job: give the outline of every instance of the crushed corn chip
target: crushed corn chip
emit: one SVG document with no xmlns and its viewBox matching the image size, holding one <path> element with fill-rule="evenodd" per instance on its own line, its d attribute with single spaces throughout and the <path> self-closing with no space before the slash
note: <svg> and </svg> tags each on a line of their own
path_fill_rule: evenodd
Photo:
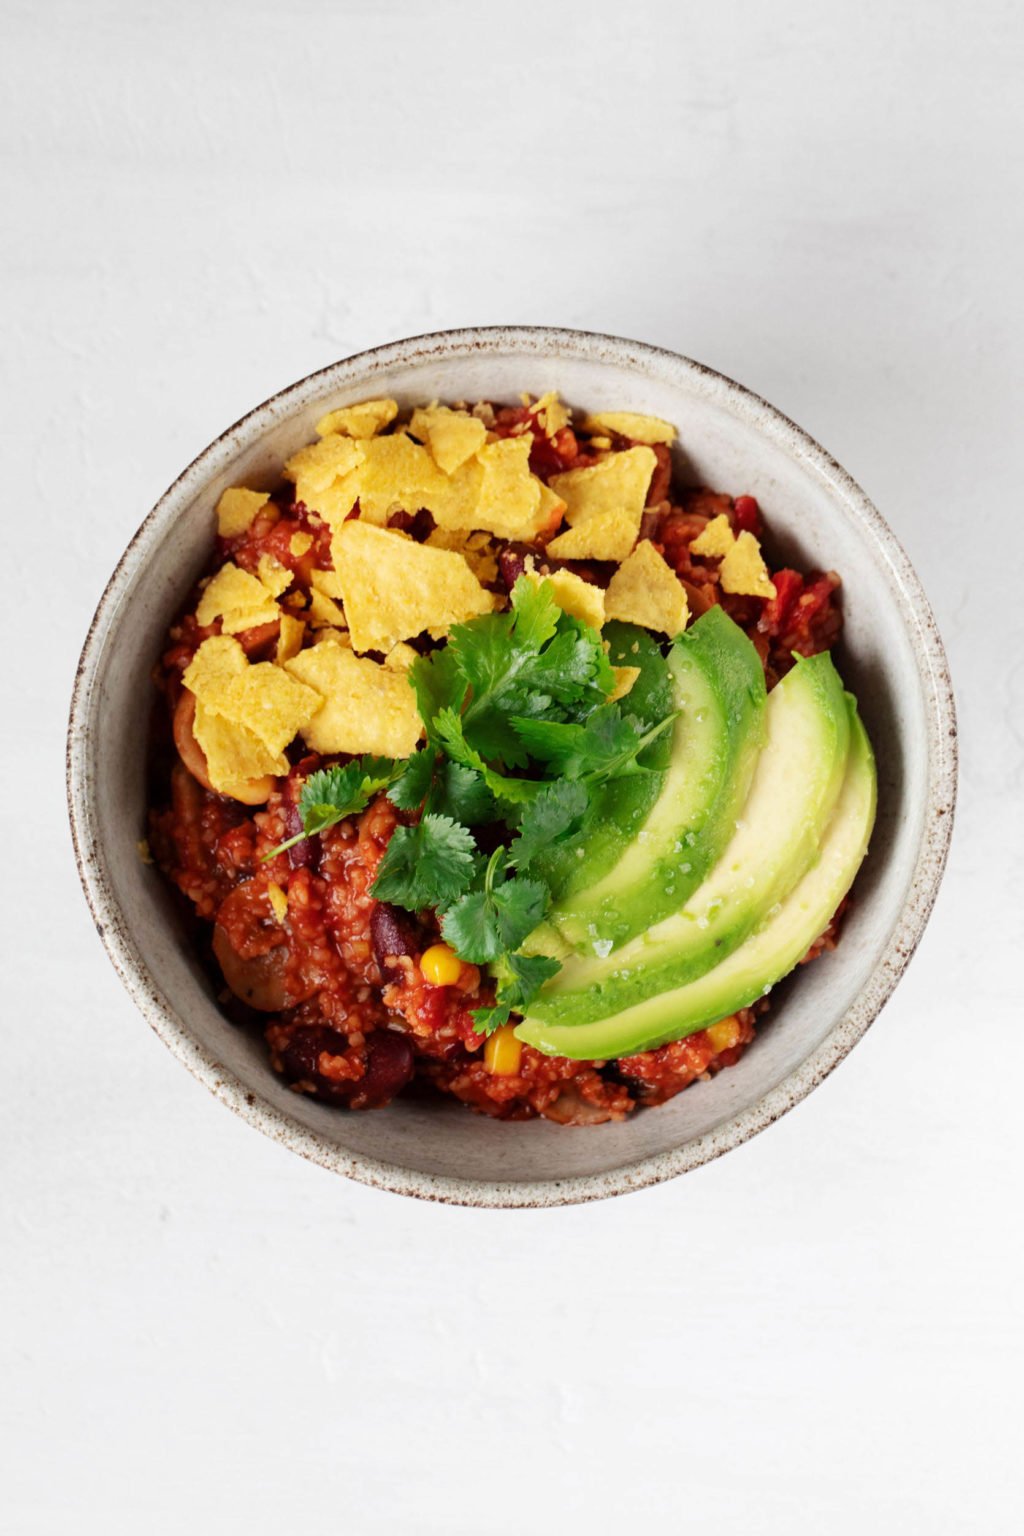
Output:
<svg viewBox="0 0 1024 1536">
<path fill-rule="evenodd" d="M 627 557 L 635 544 L 640 518 L 618 510 L 599 512 L 559 535 L 548 544 L 546 552 L 558 559 L 590 559 L 620 562 Z"/>
<path fill-rule="evenodd" d="M 605 621 L 605 594 L 603 590 L 573 573 L 565 570 L 556 570 L 543 577 L 533 568 L 533 561 L 529 559 L 525 573 L 532 584 L 539 585 L 545 578 L 550 584 L 552 598 L 562 610 L 599 631 Z"/>
<path fill-rule="evenodd" d="M 311 548 L 314 542 L 313 536 L 306 531 L 300 530 L 293 534 L 289 542 L 289 550 L 294 558 L 301 559 Z"/>
<path fill-rule="evenodd" d="M 210 782 L 218 792 L 231 795 L 266 775 L 282 776 L 289 771 L 289 763 L 284 754 L 271 752 L 261 740 L 242 723 L 226 718 L 208 708 L 202 699 L 197 699 L 192 732 L 205 756 Z"/>
<path fill-rule="evenodd" d="M 409 756 L 423 731 L 414 693 L 403 670 L 390 669 L 334 643 L 319 643 L 287 663 L 287 671 L 324 697 L 324 707 L 301 729 L 309 748 L 324 753 L 371 753 L 394 757 Z"/>
<path fill-rule="evenodd" d="M 305 629 L 304 621 L 286 613 L 281 614 L 279 636 L 274 658 L 279 666 L 286 661 L 297 655 L 302 646 Z"/>
<path fill-rule="evenodd" d="M 540 500 L 537 519 L 537 534 L 552 534 L 559 526 L 565 515 L 566 505 L 562 498 L 545 483 L 540 481 Z"/>
<path fill-rule="evenodd" d="M 314 629 L 343 627 L 346 622 L 343 608 L 327 595 L 314 589 L 310 596 L 310 603 L 308 612 L 310 624 Z"/>
<path fill-rule="evenodd" d="M 733 546 L 734 537 L 728 516 L 723 513 L 712 519 L 690 546 L 691 553 L 704 557 L 721 557 L 726 555 Z"/>
<path fill-rule="evenodd" d="M 453 624 L 492 610 L 496 600 L 483 589 L 460 554 L 423 545 L 358 519 L 344 523 L 331 540 L 334 565 L 341 584 L 345 611 L 355 650 L 388 653 L 397 643 L 426 631 L 436 639 L 446 635 Z"/>
<path fill-rule="evenodd" d="M 720 574 L 722 588 L 729 593 L 747 595 L 764 598 L 773 598 L 776 594 L 775 585 L 770 579 L 757 539 L 748 531 L 742 531 L 723 559 Z"/>
<path fill-rule="evenodd" d="M 429 547 L 458 551 L 464 557 L 473 572 L 481 583 L 486 585 L 497 581 L 499 569 L 494 545 L 490 535 L 484 531 L 470 532 L 436 527 L 425 540 Z"/>
<path fill-rule="evenodd" d="M 225 491 L 219 499 L 216 510 L 219 536 L 226 538 L 233 538 L 247 531 L 258 513 L 269 500 L 269 494 L 257 492 L 242 488 L 232 488 Z"/>
<path fill-rule="evenodd" d="M 257 577 L 228 561 L 208 582 L 196 609 L 197 622 L 204 627 L 210 625 L 219 617 L 225 633 L 232 634 L 275 621 L 279 615 L 279 609 L 272 595 Z"/>
<path fill-rule="evenodd" d="M 641 669 L 637 667 L 626 666 L 612 668 L 616 683 L 606 699 L 608 703 L 614 702 L 628 695 L 640 675 Z"/>
<path fill-rule="evenodd" d="M 287 461 L 284 467 L 285 475 L 314 496 L 331 488 L 336 481 L 347 476 L 361 464 L 364 456 L 363 446 L 352 439 L 337 433 L 331 433 L 301 449 Z M 301 495 L 297 498 L 306 502 L 306 497 Z"/>
<path fill-rule="evenodd" d="M 294 681 L 281 669 L 269 662 L 250 664 L 238 642 L 225 635 L 204 640 L 183 677 L 184 684 L 197 698 L 197 717 L 200 711 L 241 727 L 261 743 L 268 753 L 277 758 L 303 725 L 316 713 L 322 701 L 318 694 Z M 276 770 L 263 767 L 237 776 L 247 778 Z"/>
<path fill-rule="evenodd" d="M 485 529 L 507 538 L 529 539 L 538 531 L 541 500 L 541 483 L 530 471 L 529 460 L 533 434 L 527 433 L 518 437 L 500 440 L 486 445 L 477 455 L 483 474 L 472 526 L 478 529 Z"/>
<path fill-rule="evenodd" d="M 198 698 L 212 686 L 244 672 L 248 664 L 246 653 L 238 641 L 226 634 L 209 638 L 202 643 L 183 675 L 183 684 Z"/>
<path fill-rule="evenodd" d="M 551 391 L 541 395 L 532 411 L 547 437 L 552 438 L 561 430 L 568 426 L 571 420 L 571 411 L 558 397 L 557 392 Z"/>
<path fill-rule="evenodd" d="M 449 476 L 483 447 L 486 441 L 486 429 L 481 421 L 465 412 L 456 411 L 439 405 L 417 409 L 412 416 L 409 429 L 414 436 L 425 442 L 438 466 Z"/>
<path fill-rule="evenodd" d="M 291 584 L 293 577 L 293 572 L 269 554 L 265 553 L 260 556 L 257 569 L 259 580 L 275 599 L 281 596 Z"/>
<path fill-rule="evenodd" d="M 360 506 L 360 516 L 365 521 L 383 525 L 392 511 L 399 509 L 412 513 L 424 508 L 432 510 L 435 500 L 443 500 L 448 490 L 448 481 L 428 450 L 403 433 L 370 440 L 364 444 L 365 458 L 351 478 Z M 329 516 L 328 520 L 336 527 L 335 519 Z"/>
<path fill-rule="evenodd" d="M 407 672 L 418 658 L 418 653 L 413 647 L 404 642 L 400 642 L 385 656 L 384 665 L 390 669 Z"/>
<path fill-rule="evenodd" d="M 595 465 L 552 477 L 550 484 L 553 491 L 566 502 L 565 518 L 573 527 L 591 518 L 614 511 L 629 515 L 638 529 L 652 475 L 656 464 L 656 457 L 650 447 L 638 446 L 620 453 L 612 454 Z"/>
<path fill-rule="evenodd" d="M 344 612 L 338 601 L 341 597 L 341 588 L 336 571 L 314 570 L 311 574 L 312 589 L 310 595 L 309 618 L 313 628 L 336 627 L 343 627 L 346 623 Z"/>
<path fill-rule="evenodd" d="M 286 892 L 275 882 L 269 882 L 267 888 L 267 895 L 276 920 L 279 924 L 283 923 L 288 911 L 288 900 Z"/>
<path fill-rule="evenodd" d="M 649 540 L 641 540 L 613 576 L 606 593 L 606 610 L 608 617 L 641 625 L 673 637 L 685 628 L 688 618 L 688 604 L 685 590 L 677 577 Z"/>
<path fill-rule="evenodd" d="M 385 398 L 370 400 L 329 412 L 317 422 L 316 430 L 319 436 L 324 437 L 336 433 L 359 439 L 372 438 L 392 422 L 398 413 L 397 401 Z"/>
<path fill-rule="evenodd" d="M 628 412 L 599 412 L 587 416 L 582 429 L 591 433 L 608 432 L 623 436 L 642 444 L 671 444 L 676 438 L 676 430 L 671 424 L 656 417 Z"/>
</svg>

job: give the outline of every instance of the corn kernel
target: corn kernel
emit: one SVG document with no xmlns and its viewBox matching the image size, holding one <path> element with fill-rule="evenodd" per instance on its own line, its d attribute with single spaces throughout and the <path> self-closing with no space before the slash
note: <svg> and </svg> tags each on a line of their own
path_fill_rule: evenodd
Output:
<svg viewBox="0 0 1024 1536">
<path fill-rule="evenodd" d="M 448 986 L 458 981 L 462 968 L 461 962 L 447 944 L 439 943 L 428 948 L 422 956 L 420 963 L 421 974 L 428 983 L 435 986 Z"/>
<path fill-rule="evenodd" d="M 485 1047 L 484 1056 L 485 1064 L 490 1071 L 497 1075 L 516 1075 L 519 1071 L 522 1052 L 522 1044 L 514 1034 L 515 1026 L 507 1024 L 501 1026 L 488 1037 Z"/>
<path fill-rule="evenodd" d="M 720 1052 L 731 1049 L 739 1042 L 741 1030 L 739 1019 L 736 1015 L 730 1015 L 708 1028 L 706 1032 L 710 1041 L 716 1052 Z"/>
</svg>

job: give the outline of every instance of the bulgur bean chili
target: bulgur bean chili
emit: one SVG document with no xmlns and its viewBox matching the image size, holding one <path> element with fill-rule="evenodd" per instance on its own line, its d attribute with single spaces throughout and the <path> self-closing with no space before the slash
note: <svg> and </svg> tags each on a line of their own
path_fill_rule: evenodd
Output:
<svg viewBox="0 0 1024 1536">
<path fill-rule="evenodd" d="M 397 809 L 384 793 L 316 836 L 304 837 L 299 798 L 311 773 L 346 758 L 312 753 L 298 736 L 286 749 L 283 770 L 252 779 L 250 793 L 218 794 L 195 734 L 196 700 L 182 679 L 204 641 L 226 632 L 225 615 L 201 625 L 197 614 L 206 580 L 229 565 L 253 576 L 280 567 L 288 574 L 292 612 L 306 620 L 304 646 L 318 635 L 307 621 L 317 592 L 328 595 L 333 571 L 331 522 L 283 481 L 244 528 L 217 535 L 207 572 L 171 628 L 154 676 L 160 700 L 154 714 L 150 847 L 163 873 L 184 897 L 221 988 L 222 1007 L 240 1026 L 262 1028 L 273 1067 L 294 1089 L 336 1107 L 380 1108 L 402 1092 L 448 1095 L 485 1114 L 507 1119 L 545 1118 L 574 1126 L 623 1119 L 640 1107 L 661 1104 L 691 1084 L 739 1061 L 769 1005 L 766 999 L 678 1042 L 613 1061 L 584 1062 L 549 1056 L 509 1038 L 486 1042 L 471 1014 L 494 999 L 494 982 L 476 965 L 444 959 L 438 917 L 376 900 L 370 889 L 396 828 L 415 825 L 417 813 Z M 840 634 L 839 578 L 834 572 L 771 571 L 774 595 L 768 599 L 724 591 L 719 558 L 695 555 L 691 545 L 723 513 L 734 533 L 763 537 L 765 520 L 754 497 L 673 485 L 672 457 L 665 442 L 650 443 L 655 460 L 639 530 L 681 579 L 693 618 L 720 603 L 756 646 L 770 688 L 792 667 L 794 654 L 809 657 L 832 646 Z M 494 443 L 532 434 L 528 467 L 541 481 L 600 462 L 604 450 L 636 447 L 631 437 L 575 430 L 564 413 L 535 402 L 513 407 L 476 406 L 473 413 Z M 485 589 L 502 601 L 532 560 L 538 573 L 566 570 L 605 589 L 615 567 L 599 560 L 544 560 L 552 528 L 529 540 L 494 535 L 465 550 Z M 274 661 L 283 632 L 281 619 L 234 631 L 250 664 Z M 438 531 L 429 510 L 397 508 L 386 523 L 421 544 Z M 841 911 L 807 957 L 835 945 Z M 412 641 L 413 651 L 430 651 L 437 641 L 424 634 Z"/>
</svg>

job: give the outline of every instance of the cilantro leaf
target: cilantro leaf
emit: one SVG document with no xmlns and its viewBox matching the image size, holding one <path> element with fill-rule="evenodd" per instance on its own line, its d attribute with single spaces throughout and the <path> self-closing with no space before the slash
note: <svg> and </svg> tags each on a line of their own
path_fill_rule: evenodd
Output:
<svg viewBox="0 0 1024 1536">
<path fill-rule="evenodd" d="M 438 742 L 454 761 L 476 772 L 492 795 L 499 800 L 515 806 L 527 802 L 540 793 L 544 786 L 542 781 L 519 778 L 505 775 L 491 768 L 484 758 L 466 739 L 463 720 L 453 709 L 443 709 L 435 719 L 434 728 Z M 511 739 L 511 733 L 506 729 L 506 735 Z"/>
<path fill-rule="evenodd" d="M 413 911 L 428 907 L 445 907 L 462 894 L 471 884 L 478 866 L 474 840 L 469 830 L 446 816 L 426 813 L 415 827 L 398 827 L 393 834 L 379 866 L 371 892 L 378 900 L 387 901 Z"/>
<path fill-rule="evenodd" d="M 545 763 L 568 779 L 600 780 L 623 774 L 645 771 L 636 762 L 637 756 L 671 724 L 675 717 L 672 713 L 653 726 L 646 728 L 633 716 L 624 716 L 618 704 L 605 704 L 592 712 L 584 723 L 542 721 L 519 717 L 510 722 L 531 756 Z"/>
<path fill-rule="evenodd" d="M 498 848 L 492 856 L 487 867 L 483 888 L 466 894 L 447 911 L 442 920 L 442 935 L 460 957 L 476 964 L 492 961 L 516 949 L 542 920 L 550 899 L 547 887 L 538 881 L 519 876 L 501 879 L 506 872 L 507 858 L 504 848 Z"/>
<path fill-rule="evenodd" d="M 488 615 L 452 629 L 447 646 L 468 686 L 468 699 L 461 717 L 466 741 L 486 759 L 521 768 L 527 761 L 522 745 L 508 730 L 509 716 L 582 715 L 601 703 L 613 687 L 614 675 L 597 632 L 558 609 L 547 581 L 536 585 L 521 577 L 514 586 L 510 611 Z"/>
<path fill-rule="evenodd" d="M 512 863 L 521 870 L 527 867 L 535 855 L 558 840 L 584 815 L 590 800 L 587 791 L 582 783 L 560 780 L 546 785 L 540 794 L 524 807 L 519 826 L 519 834 L 511 846 L 510 857 Z"/>
<path fill-rule="evenodd" d="M 306 779 L 301 792 L 298 807 L 304 831 L 278 845 L 261 858 L 264 863 L 310 836 L 326 831 L 347 816 L 361 812 L 377 792 L 390 786 L 401 772 L 403 765 L 386 758 L 366 756 L 332 768 L 317 770 Z"/>
<path fill-rule="evenodd" d="M 413 811 L 423 806 L 427 811 L 447 816 L 468 826 L 484 825 L 498 818 L 498 812 L 495 800 L 479 772 L 428 747 L 413 755 L 389 791 L 389 797 L 399 809 Z"/>
<path fill-rule="evenodd" d="M 474 768 L 444 757 L 435 774 L 433 787 L 430 794 L 430 809 L 470 826 L 477 826 L 495 821 L 499 814 L 495 799 L 482 774 Z"/>
<path fill-rule="evenodd" d="M 544 955 L 529 956 L 509 954 L 506 961 L 508 974 L 499 985 L 495 1004 L 472 1012 L 476 1032 L 488 1034 L 507 1023 L 512 1012 L 525 1013 L 545 982 L 557 973 L 561 962 Z"/>
<path fill-rule="evenodd" d="M 389 788 L 388 797 L 399 810 L 413 811 L 419 809 L 426 797 L 431 785 L 436 763 L 436 753 L 429 748 L 414 753 L 406 762 L 400 775 Z"/>
<path fill-rule="evenodd" d="M 450 643 L 426 656 L 419 657 L 410 667 L 408 676 L 417 698 L 417 706 L 430 740 L 434 740 L 432 728 L 435 717 L 445 708 L 460 710 L 466 697 L 467 679 L 460 669 L 457 654 Z"/>
</svg>

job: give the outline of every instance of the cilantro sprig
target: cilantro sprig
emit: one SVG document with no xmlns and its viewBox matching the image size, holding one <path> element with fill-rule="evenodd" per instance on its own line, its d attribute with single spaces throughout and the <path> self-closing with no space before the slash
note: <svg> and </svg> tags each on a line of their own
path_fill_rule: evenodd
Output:
<svg viewBox="0 0 1024 1536">
<path fill-rule="evenodd" d="M 363 756 L 343 765 L 313 772 L 305 781 L 298 804 L 304 830 L 273 848 L 260 861 L 265 862 L 299 843 L 308 837 L 326 831 L 346 817 L 361 812 L 375 795 L 392 784 L 401 772 L 403 765 L 386 758 Z"/>
<path fill-rule="evenodd" d="M 629 713 L 608 699 L 615 677 L 599 633 L 557 607 L 549 583 L 519 579 L 512 592 L 510 608 L 453 627 L 446 645 L 416 661 L 408 672 L 425 731 L 426 744 L 404 761 L 367 757 L 309 775 L 298 803 L 304 831 L 275 848 L 268 858 L 364 809 L 383 790 L 398 810 L 417 819 L 394 830 L 370 891 L 377 898 L 416 912 L 431 908 L 438 916 L 443 937 L 463 961 L 489 967 L 497 986 L 494 1004 L 473 1011 L 475 1027 L 486 1034 L 528 1009 L 540 988 L 560 969 L 560 961 L 544 954 L 522 954 L 522 947 L 543 921 L 552 901 L 550 887 L 530 869 L 540 853 L 584 833 L 595 792 L 615 779 L 648 771 L 637 758 L 675 719 L 662 708 L 655 720 Z M 492 827 L 503 824 L 507 835 L 496 845 Z"/>
</svg>

